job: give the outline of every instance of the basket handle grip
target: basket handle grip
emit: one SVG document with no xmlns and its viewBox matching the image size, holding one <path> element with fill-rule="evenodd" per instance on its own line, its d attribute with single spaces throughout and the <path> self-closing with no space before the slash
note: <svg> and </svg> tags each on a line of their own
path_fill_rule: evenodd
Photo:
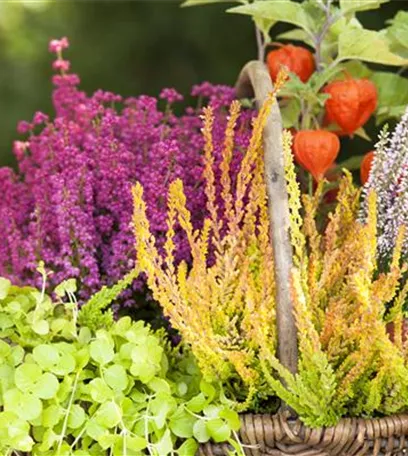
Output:
<svg viewBox="0 0 408 456">
<path fill-rule="evenodd" d="M 287 188 L 285 178 L 282 139 L 282 121 L 278 103 L 274 103 L 263 132 L 265 175 L 268 199 L 268 208 L 275 267 L 277 328 L 278 334 L 278 347 L 277 354 L 280 361 L 290 372 L 295 373 L 297 369 L 298 352 L 297 343 L 297 333 L 293 305 L 290 288 L 290 279 L 292 264 L 292 248 L 289 235 L 289 209 Z M 235 86 L 238 98 L 255 97 L 258 110 L 266 100 L 273 88 L 271 77 L 265 64 L 260 61 L 251 61 L 243 67 Z"/>
</svg>

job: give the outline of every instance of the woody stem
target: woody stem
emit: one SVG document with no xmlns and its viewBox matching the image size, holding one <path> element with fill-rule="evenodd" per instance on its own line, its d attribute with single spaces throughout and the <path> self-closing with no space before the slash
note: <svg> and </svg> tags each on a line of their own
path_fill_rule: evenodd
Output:
<svg viewBox="0 0 408 456">
<path fill-rule="evenodd" d="M 341 17 L 341 13 L 333 15 L 331 11 L 331 5 L 333 0 L 327 0 L 327 2 L 319 1 L 318 4 L 323 10 L 326 16 L 326 19 L 321 29 L 318 34 L 313 37 L 314 41 L 315 53 L 315 59 L 316 69 L 319 73 L 323 70 L 322 63 L 322 44 L 331 26 Z"/>
</svg>

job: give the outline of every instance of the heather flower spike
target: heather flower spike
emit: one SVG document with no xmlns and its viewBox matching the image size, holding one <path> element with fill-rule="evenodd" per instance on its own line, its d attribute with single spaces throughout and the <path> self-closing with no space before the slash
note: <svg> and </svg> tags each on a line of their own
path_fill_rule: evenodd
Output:
<svg viewBox="0 0 408 456">
<path fill-rule="evenodd" d="M 31 122 L 19 122 L 18 131 L 25 136 L 14 144 L 14 152 L 18 162 L 18 172 L 7 169 L 0 169 L 0 191 L 3 197 L 0 202 L 0 274 L 16 282 L 40 286 L 35 269 L 40 257 L 48 268 L 55 272 L 48 282 L 51 287 L 70 277 L 78 278 L 81 303 L 104 285 L 112 285 L 134 267 L 135 254 L 132 229 L 130 225 L 133 210 L 131 187 L 136 180 L 144 186 L 151 228 L 158 240 L 160 250 L 164 249 L 166 226 L 164 210 L 169 184 L 179 177 L 183 182 L 194 229 L 201 227 L 206 216 L 203 172 L 205 165 L 201 152 L 205 143 L 200 133 L 201 122 L 196 109 L 189 106 L 180 117 L 160 110 L 157 98 L 146 96 L 123 99 L 119 95 L 100 90 L 89 96 L 80 90 L 78 75 L 67 72 L 68 66 L 64 64 L 64 72 L 53 77 L 54 88 L 52 96 L 57 117 L 53 119 L 38 111 Z M 230 105 L 234 92 L 232 88 L 205 83 L 192 89 L 198 96 L 208 98 L 214 114 L 213 142 L 215 161 L 220 164 L 225 141 L 225 127 L 229 121 L 224 107 Z M 253 110 L 241 112 L 237 122 L 234 142 L 231 146 L 231 167 L 230 178 L 234 183 L 242 157 L 242 151 L 248 146 Z M 190 259 L 187 239 L 180 227 L 175 227 L 176 262 Z M 182 96 L 173 89 L 165 88 L 160 95 L 169 102 L 180 101 Z M 68 40 L 63 39 L 50 42 L 50 51 L 61 52 L 68 47 Z M 130 289 L 122 294 L 121 302 L 125 305 L 135 305 L 134 292 Z M 220 199 L 223 184 L 216 182 L 216 200 Z M 140 290 L 144 283 L 141 279 L 134 282 L 133 288 Z"/>
<path fill-rule="evenodd" d="M 364 195 L 362 219 L 366 212 L 368 194 L 372 191 L 376 191 L 378 202 L 378 252 L 381 259 L 389 259 L 393 249 L 395 247 L 400 227 L 405 227 L 406 236 L 403 247 L 403 256 L 408 255 L 408 107 L 391 136 L 385 128 L 381 133 L 375 151 L 370 174 L 364 188 Z"/>
</svg>

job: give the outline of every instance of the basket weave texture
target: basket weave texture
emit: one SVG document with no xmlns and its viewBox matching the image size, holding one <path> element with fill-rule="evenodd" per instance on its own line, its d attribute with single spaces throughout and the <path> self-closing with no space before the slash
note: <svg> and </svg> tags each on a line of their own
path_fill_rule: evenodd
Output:
<svg viewBox="0 0 408 456">
<path fill-rule="evenodd" d="M 243 414 L 241 418 L 240 440 L 246 455 L 251 456 L 285 456 L 289 455 L 304 456 L 383 456 L 408 455 L 408 415 L 398 415 L 376 419 L 344 418 L 335 427 L 312 429 L 305 426 L 298 420 L 289 420 L 285 414 L 265 415 Z M 198 452 L 198 456 L 226 456 L 231 448 L 226 444 L 207 443 L 201 446 Z"/>
</svg>

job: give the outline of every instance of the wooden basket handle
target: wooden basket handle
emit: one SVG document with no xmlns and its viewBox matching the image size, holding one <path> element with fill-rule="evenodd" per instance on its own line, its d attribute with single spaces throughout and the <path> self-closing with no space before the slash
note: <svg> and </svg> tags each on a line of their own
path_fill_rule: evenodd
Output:
<svg viewBox="0 0 408 456">
<path fill-rule="evenodd" d="M 290 289 L 290 276 L 292 265 L 292 249 L 289 236 L 289 211 L 288 196 L 284 170 L 284 159 L 282 141 L 282 121 L 279 106 L 276 101 L 273 106 L 263 132 L 265 175 L 268 199 L 268 206 L 272 243 L 273 247 L 275 268 L 278 342 L 278 357 L 282 364 L 294 374 L 297 370 L 298 351 L 297 344 L 297 333 Z M 251 61 L 244 66 L 235 85 L 238 98 L 246 98 L 255 96 L 257 108 L 261 107 L 273 89 L 272 81 L 267 68 L 263 62 L 257 61 Z"/>
</svg>

